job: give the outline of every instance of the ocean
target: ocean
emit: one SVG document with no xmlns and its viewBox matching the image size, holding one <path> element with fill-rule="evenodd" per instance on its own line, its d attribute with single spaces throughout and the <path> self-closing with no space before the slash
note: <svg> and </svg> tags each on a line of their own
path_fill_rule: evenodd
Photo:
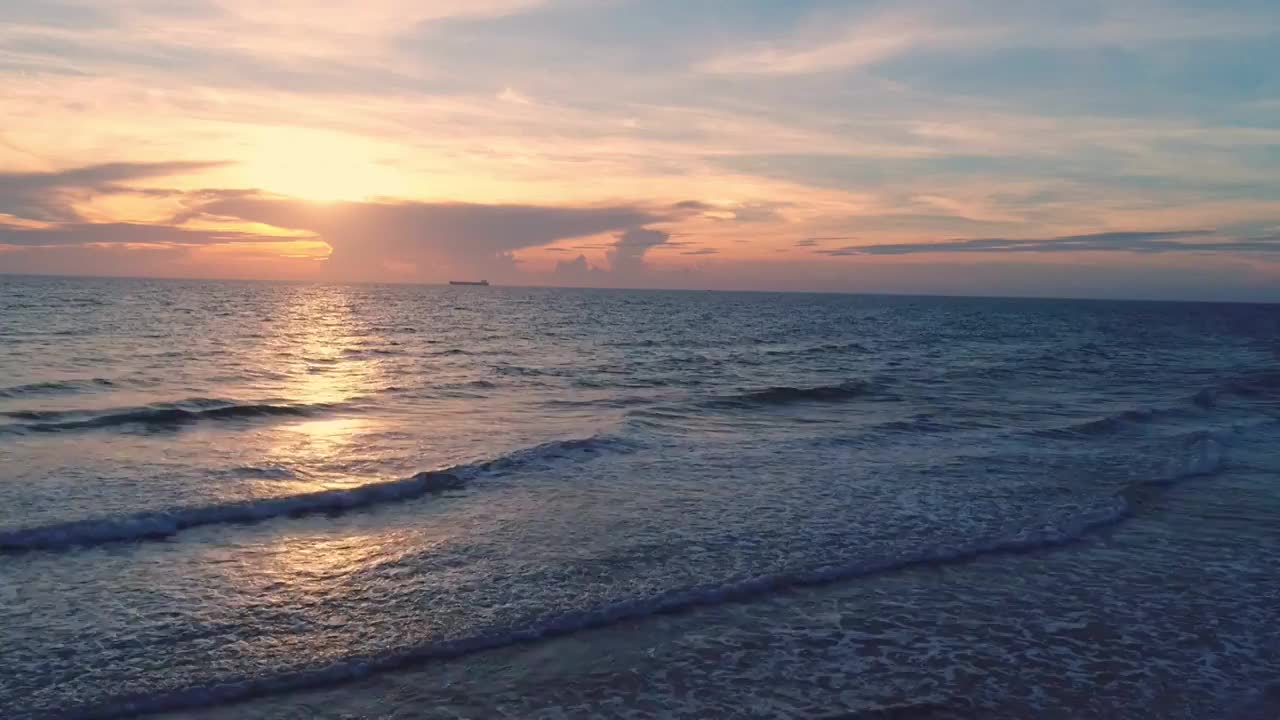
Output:
<svg viewBox="0 0 1280 720">
<path fill-rule="evenodd" d="M 0 718 L 242 717 L 399 718 L 1275 718 L 1280 707 L 1280 306 L 1225 304 L 63 278 L 0 276 Z"/>
</svg>

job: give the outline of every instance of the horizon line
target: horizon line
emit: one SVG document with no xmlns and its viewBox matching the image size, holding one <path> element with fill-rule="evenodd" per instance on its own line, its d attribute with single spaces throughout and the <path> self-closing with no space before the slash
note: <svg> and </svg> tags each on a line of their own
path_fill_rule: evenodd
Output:
<svg viewBox="0 0 1280 720">
<path fill-rule="evenodd" d="M 695 287 L 672 288 L 650 287 L 603 287 L 560 285 L 528 285 L 491 283 L 487 289 L 580 290 L 626 292 L 665 292 L 743 294 L 835 295 L 866 297 L 946 299 L 971 300 L 1023 300 L 1093 302 L 1192 304 L 1245 305 L 1280 305 L 1280 300 L 1255 300 L 1114 296 L 1030 295 L 995 295 L 947 293 L 834 290 L 734 289 L 699 288 Z M 173 282 L 228 282 L 280 284 L 347 285 L 442 287 L 451 287 L 448 281 L 296 279 L 277 279 L 246 277 L 215 277 L 70 274 L 50 273 L 17 273 L 0 270 L 0 277 L 13 277 L 106 280 L 143 280 Z"/>
</svg>

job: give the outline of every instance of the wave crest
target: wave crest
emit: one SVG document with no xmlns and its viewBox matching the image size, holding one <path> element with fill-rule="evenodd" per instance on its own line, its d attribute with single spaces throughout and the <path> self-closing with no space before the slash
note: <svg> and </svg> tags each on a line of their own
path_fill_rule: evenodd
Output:
<svg viewBox="0 0 1280 720">
<path fill-rule="evenodd" d="M 755 406 L 782 405 L 803 402 L 822 402 L 831 403 L 872 396 L 878 391 L 872 383 L 858 380 L 836 384 L 806 387 L 774 386 L 713 399 L 709 404 L 716 406 Z"/>
<path fill-rule="evenodd" d="M 775 356 L 833 354 L 866 354 L 872 351 L 864 345 L 856 342 L 847 342 L 843 343 L 830 343 L 794 348 L 769 349 L 762 352 L 766 355 Z"/>
<path fill-rule="evenodd" d="M 1231 393 L 1246 397 L 1272 396 L 1280 392 L 1280 371 L 1274 370 L 1264 370 L 1244 375 L 1226 383 L 1223 388 Z"/>
<path fill-rule="evenodd" d="M 19 421 L 0 427 L 0 433 L 44 433 L 129 426 L 139 426 L 154 430 L 172 428 L 205 420 L 229 420 L 259 417 L 282 416 L 306 416 L 339 407 L 333 404 L 313 404 L 301 405 L 258 403 L 243 404 L 228 400 L 194 399 L 175 403 L 162 403 L 142 407 L 115 409 L 100 411 L 14 411 L 0 412 L 0 416 Z"/>
<path fill-rule="evenodd" d="M 9 399 L 37 395 L 82 392 L 116 385 L 113 381 L 103 378 L 94 378 L 85 380 L 76 380 L 41 382 L 0 388 L 0 398 Z"/>
<path fill-rule="evenodd" d="M 186 529 L 206 525 L 255 522 L 281 517 L 340 512 L 380 504 L 405 501 L 448 490 L 463 488 L 469 480 L 482 473 L 500 474 L 522 466 L 580 455 L 590 456 L 608 450 L 630 450 L 629 444 L 608 436 L 550 442 L 516 451 L 492 460 L 435 471 L 421 472 L 407 478 L 294 495 L 88 519 L 12 530 L 0 530 L 0 551 L 14 552 L 57 549 L 122 541 L 166 538 Z"/>
</svg>

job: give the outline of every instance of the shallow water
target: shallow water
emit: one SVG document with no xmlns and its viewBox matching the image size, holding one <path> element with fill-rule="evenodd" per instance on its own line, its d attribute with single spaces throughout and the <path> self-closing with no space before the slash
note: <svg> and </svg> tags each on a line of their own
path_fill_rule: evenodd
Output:
<svg viewBox="0 0 1280 720">
<path fill-rule="evenodd" d="M 0 278 L 0 637 L 6 664 L 0 695 L 6 717 L 113 717 L 144 710 L 191 708 L 375 675 L 433 659 L 471 669 L 468 693 L 498 696 L 514 676 L 551 671 L 560 690 L 526 694 L 525 713 L 561 713 L 577 688 L 615 681 L 565 648 L 594 641 L 631 658 L 638 638 L 670 636 L 666 675 L 707 651 L 723 669 L 725 647 L 702 648 L 691 636 L 754 644 L 752 667 L 700 679 L 707 704 L 684 703 L 680 715 L 748 713 L 749 684 L 789 688 L 777 711 L 813 718 L 822 704 L 846 712 L 935 703 L 1064 717 L 1090 701 L 1088 717 L 1196 717 L 1231 712 L 1277 672 L 1275 635 L 1259 630 L 1277 615 L 1275 441 L 1280 435 L 1280 315 L 1273 306 L 104 280 Z M 846 667 L 840 693 L 788 680 L 789 624 L 811 629 L 814 602 L 841 628 L 827 661 L 808 656 L 798 667 Z M 1114 623 L 1131 613 L 1132 654 L 1043 639 L 1095 620 Z M 608 714 L 674 699 L 653 662 Z M 980 681 L 957 702 L 961 679 L 1012 657 L 1027 680 Z M 485 691 L 483 665 L 496 655 L 569 659 L 506 671 Z M 1231 647 L 1210 655 L 1170 627 Z M 353 685 L 347 701 L 366 714 L 378 708 Z M 1173 690 L 1156 692 L 1134 658 Z M 1108 689 L 1097 692 L 1100 665 L 1111 661 Z M 934 684 L 918 685 L 923 652 Z M 907 648 L 871 662 L 871 648 Z M 469 716 L 493 716 L 495 705 L 478 705 Z M 698 608 L 673 620 L 654 613 Z M 1058 602 L 1076 592 L 1074 614 Z M 1066 617 L 1040 628 L 1031 618 Z M 283 713 L 289 695 L 266 706 Z"/>
</svg>

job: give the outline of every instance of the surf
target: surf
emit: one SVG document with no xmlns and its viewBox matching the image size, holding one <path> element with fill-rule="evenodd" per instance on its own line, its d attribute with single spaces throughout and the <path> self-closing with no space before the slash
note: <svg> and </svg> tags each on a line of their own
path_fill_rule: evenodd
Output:
<svg viewBox="0 0 1280 720">
<path fill-rule="evenodd" d="M 1225 440 L 1203 431 L 1185 436 L 1184 455 L 1168 476 L 1137 482 L 1060 516 L 1049 516 L 1008 533 L 976 538 L 970 542 L 929 548 L 897 556 L 866 560 L 846 560 L 705 585 L 667 590 L 646 596 L 565 613 L 544 615 L 519 624 L 496 627 L 470 636 L 403 647 L 376 654 L 345 658 L 326 666 L 261 677 L 244 677 L 178 690 L 144 695 L 122 696 L 72 710 L 59 716 L 79 720 L 110 720 L 144 714 L 187 710 L 349 681 L 426 662 L 447 660 L 513 645 L 528 644 L 655 615 L 743 601 L 791 589 L 832 584 L 890 572 L 973 561 L 989 555 L 1043 551 L 1079 542 L 1093 533 L 1118 525 L 1141 510 L 1145 497 L 1185 481 L 1214 475 L 1225 466 Z"/>
</svg>

